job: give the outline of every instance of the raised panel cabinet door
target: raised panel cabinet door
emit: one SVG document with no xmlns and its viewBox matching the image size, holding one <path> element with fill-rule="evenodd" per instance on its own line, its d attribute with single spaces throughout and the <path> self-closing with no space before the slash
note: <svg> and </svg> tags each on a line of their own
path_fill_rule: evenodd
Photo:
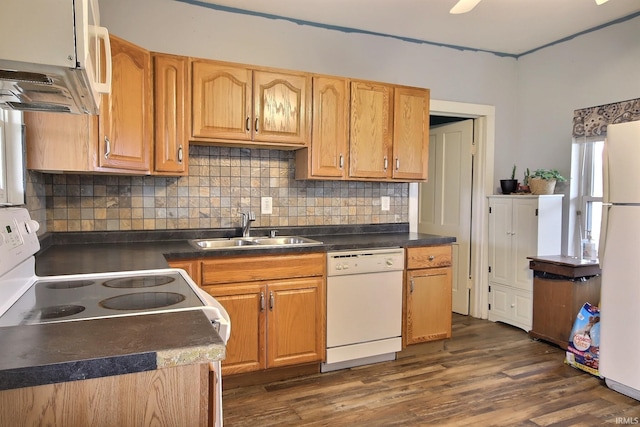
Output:
<svg viewBox="0 0 640 427">
<path fill-rule="evenodd" d="M 150 52 L 124 40 L 111 35 L 112 73 L 111 94 L 103 95 L 99 119 L 99 154 L 98 159 L 102 168 L 119 168 L 149 173 L 151 169 L 151 149 L 153 138 L 151 63 Z"/>
<path fill-rule="evenodd" d="M 232 328 L 232 332 L 226 347 L 226 356 L 222 364 L 222 375 L 248 372 L 265 369 L 266 365 L 265 340 L 266 305 L 265 285 L 256 283 L 252 284 L 239 284 L 208 286 L 203 288 L 209 293 L 224 307 L 229 315 Z"/>
<path fill-rule="evenodd" d="M 349 88 L 347 79 L 321 77 L 313 77 L 313 123 L 311 143 L 311 176 L 317 176 L 341 178 L 345 178 L 348 159 L 349 139 Z"/>
<path fill-rule="evenodd" d="M 252 70 L 245 68 L 217 62 L 196 60 L 192 62 L 192 137 L 197 138 L 205 138 L 243 140 L 251 140 L 252 118 Z"/>
<path fill-rule="evenodd" d="M 512 211 L 513 203 L 511 199 L 498 197 L 489 199 L 489 255 L 489 281 L 505 284 L 511 284 L 513 275 L 512 234 Z"/>
<path fill-rule="evenodd" d="M 407 298 L 407 344 L 411 344 L 443 339 L 451 337 L 451 319 L 452 315 L 451 303 L 452 270 L 449 266 L 445 268 L 436 268 L 407 271 L 407 288 L 406 292 Z"/>
<path fill-rule="evenodd" d="M 309 278 L 288 280 L 275 283 L 270 283 L 267 288 L 268 292 L 267 351 L 267 364 L 270 368 L 317 361 L 322 360 L 324 356 L 325 318 L 324 289 L 322 276 Z"/>
<path fill-rule="evenodd" d="M 392 137 L 391 130 L 390 99 L 393 90 L 391 86 L 370 82 L 353 81 L 351 86 L 350 135 L 350 161 L 349 176 L 356 178 L 390 178 Z"/>
<path fill-rule="evenodd" d="M 538 198 L 521 199 L 513 198 L 513 207 L 512 262 L 513 274 L 512 285 L 518 288 L 530 291 L 532 290 L 533 277 L 533 273 L 529 266 L 529 261 L 528 256 L 537 255 L 538 218 L 537 214 L 538 202 Z"/>
<path fill-rule="evenodd" d="M 429 143 L 430 90 L 426 89 L 399 87 L 394 87 L 394 101 L 393 152 L 392 177 L 397 179 L 418 180 L 427 180 Z"/>
<path fill-rule="evenodd" d="M 168 175 L 183 175 L 187 174 L 188 156 L 188 132 L 187 121 L 189 117 L 188 82 L 188 58 L 180 56 L 153 53 L 154 75 L 154 86 L 155 152 L 154 173 Z"/>
<path fill-rule="evenodd" d="M 253 140 L 259 142 L 269 142 L 295 144 L 302 146 L 307 146 L 310 138 L 310 125 L 311 77 L 306 74 L 288 74 L 263 71 L 253 71 L 253 94 L 254 98 L 253 121 Z"/>
</svg>

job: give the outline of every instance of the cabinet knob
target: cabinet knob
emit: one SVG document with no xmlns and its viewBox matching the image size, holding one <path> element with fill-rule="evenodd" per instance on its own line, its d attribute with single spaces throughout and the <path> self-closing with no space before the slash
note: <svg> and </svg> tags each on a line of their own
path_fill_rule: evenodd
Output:
<svg viewBox="0 0 640 427">
<path fill-rule="evenodd" d="M 181 163 L 183 162 L 183 148 L 181 144 L 178 149 L 178 162 Z"/>
<path fill-rule="evenodd" d="M 106 136 L 104 137 L 105 145 L 105 153 L 104 155 L 105 159 L 108 159 L 111 153 L 110 141 L 108 137 Z"/>
<path fill-rule="evenodd" d="M 246 121 L 245 126 L 247 134 L 249 131 L 250 133 L 251 128 L 250 130 L 250 117 L 248 116 L 246 117 Z"/>
<path fill-rule="evenodd" d="M 384 170 L 386 171 L 388 168 L 388 159 L 385 155 L 384 160 Z"/>
<path fill-rule="evenodd" d="M 429 261 L 433 261 L 435 258 L 435 256 L 433 255 L 429 255 L 428 259 Z"/>
</svg>

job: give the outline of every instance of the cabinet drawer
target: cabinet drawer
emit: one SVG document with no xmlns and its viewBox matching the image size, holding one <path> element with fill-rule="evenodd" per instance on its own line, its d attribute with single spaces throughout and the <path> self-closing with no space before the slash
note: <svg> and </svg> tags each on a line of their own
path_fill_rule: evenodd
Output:
<svg viewBox="0 0 640 427">
<path fill-rule="evenodd" d="M 207 285 L 236 282 L 242 282 L 316 276 L 324 276 L 326 268 L 325 253 L 315 254 L 279 255 L 226 257 L 204 260 L 201 267 L 202 285 Z"/>
<path fill-rule="evenodd" d="M 441 245 L 439 246 L 411 247 L 407 249 L 407 269 L 429 268 L 436 267 L 452 266 L 452 252 L 451 245 Z"/>
</svg>

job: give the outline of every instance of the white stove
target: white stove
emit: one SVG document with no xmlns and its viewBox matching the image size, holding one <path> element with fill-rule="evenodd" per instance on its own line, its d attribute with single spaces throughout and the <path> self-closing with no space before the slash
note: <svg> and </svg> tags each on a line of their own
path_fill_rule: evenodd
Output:
<svg viewBox="0 0 640 427">
<path fill-rule="evenodd" d="M 134 316 L 191 310 L 200 310 L 205 313 L 226 345 L 229 338 L 231 326 L 228 314 L 220 303 L 197 286 L 184 270 L 171 268 L 161 269 L 38 277 L 35 273 L 35 254 L 41 247 L 36 233 L 40 225 L 30 218 L 28 211 L 23 208 L 0 208 L 0 327 L 111 318 L 123 316 Z M 212 362 L 214 370 L 220 373 L 220 361 Z M 216 425 L 222 425 L 221 413 L 216 416 Z M 221 400 L 222 392 L 219 388 L 217 396 Z M 222 408 L 220 400 L 215 406 Z M 217 386 L 221 389 L 221 380 Z"/>
</svg>

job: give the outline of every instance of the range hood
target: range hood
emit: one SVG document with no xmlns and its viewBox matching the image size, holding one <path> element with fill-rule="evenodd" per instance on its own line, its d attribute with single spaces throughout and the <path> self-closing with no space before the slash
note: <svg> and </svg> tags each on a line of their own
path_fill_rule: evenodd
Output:
<svg viewBox="0 0 640 427">
<path fill-rule="evenodd" d="M 29 111 L 40 111 L 82 114 L 99 114 L 100 93 L 110 93 L 111 70 L 109 37 L 106 28 L 100 27 L 97 0 L 2 0 L 2 12 L 0 16 L 0 108 Z"/>
</svg>

